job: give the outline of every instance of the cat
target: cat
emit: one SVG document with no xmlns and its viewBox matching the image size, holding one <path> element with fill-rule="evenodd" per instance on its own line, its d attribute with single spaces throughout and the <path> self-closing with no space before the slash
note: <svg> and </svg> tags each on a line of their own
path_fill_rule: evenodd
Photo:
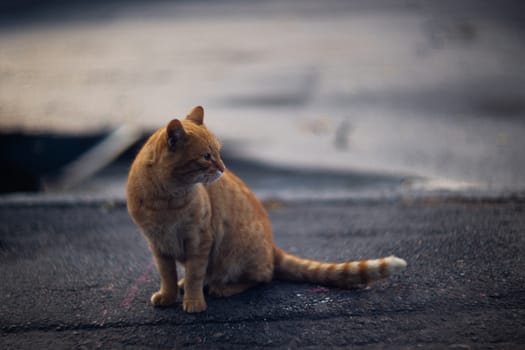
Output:
<svg viewBox="0 0 525 350">
<path fill-rule="evenodd" d="M 126 188 L 128 211 L 133 221 L 141 230 L 148 242 L 160 275 L 160 289 L 151 296 L 151 303 L 155 306 L 168 306 L 177 302 L 179 287 L 184 291 L 182 303 L 183 310 L 189 313 L 204 311 L 207 307 L 203 290 L 206 285 L 211 296 L 228 297 L 242 292 L 260 283 L 270 282 L 274 278 L 313 283 L 344 288 L 351 288 L 384 278 L 405 268 L 407 263 L 402 259 L 392 256 L 380 259 L 335 263 L 327 263 L 303 259 L 287 253 L 274 244 L 270 222 L 264 207 L 246 185 L 224 166 L 220 153 L 220 144 L 203 122 L 205 112 L 201 106 L 197 106 L 183 120 L 173 119 L 164 127 L 157 130 L 147 141 L 137 155 L 130 169 Z M 177 282 L 176 261 L 185 266 L 185 277 Z"/>
</svg>

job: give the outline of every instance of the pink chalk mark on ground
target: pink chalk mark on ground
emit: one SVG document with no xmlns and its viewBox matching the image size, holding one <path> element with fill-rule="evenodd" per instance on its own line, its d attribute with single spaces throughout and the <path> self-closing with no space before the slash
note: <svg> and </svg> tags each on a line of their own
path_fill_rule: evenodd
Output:
<svg viewBox="0 0 525 350">
<path fill-rule="evenodd" d="M 124 298 L 121 303 L 121 307 L 125 309 L 129 309 L 133 302 L 140 287 L 141 286 L 149 281 L 149 276 L 155 264 L 153 260 L 152 260 L 145 270 L 135 281 L 129 289 L 128 292 Z"/>
</svg>

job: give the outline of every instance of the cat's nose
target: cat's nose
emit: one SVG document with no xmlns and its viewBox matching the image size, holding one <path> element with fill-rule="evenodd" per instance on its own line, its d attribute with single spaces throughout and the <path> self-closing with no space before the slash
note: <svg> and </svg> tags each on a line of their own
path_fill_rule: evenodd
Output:
<svg viewBox="0 0 525 350">
<path fill-rule="evenodd" d="M 225 171 L 225 167 L 221 160 L 217 161 L 214 161 L 214 164 L 218 171 L 222 173 Z"/>
</svg>

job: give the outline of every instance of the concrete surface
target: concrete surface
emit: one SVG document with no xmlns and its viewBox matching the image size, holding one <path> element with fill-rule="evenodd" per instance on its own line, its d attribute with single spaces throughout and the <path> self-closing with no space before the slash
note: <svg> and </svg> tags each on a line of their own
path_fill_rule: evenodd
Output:
<svg viewBox="0 0 525 350">
<path fill-rule="evenodd" d="M 515 349 L 525 347 L 525 235 L 525 202 L 521 199 L 484 200 L 427 198 L 423 200 L 312 202 L 268 202 L 277 243 L 283 248 L 305 257 L 327 260 L 370 258 L 392 254 L 405 258 L 409 265 L 404 273 L 366 289 L 348 291 L 324 288 L 316 285 L 275 282 L 225 300 L 208 298 L 209 308 L 205 313 L 194 315 L 183 314 L 180 305 L 166 309 L 155 309 L 148 304 L 149 296 L 158 286 L 159 279 L 144 240 L 130 220 L 122 203 L 100 202 L 69 204 L 9 203 L 5 201 L 0 204 L 0 261 L 2 280 L 0 287 L 0 348 L 5 349 L 145 349 L 214 348 L 233 349 L 256 348 L 301 348 L 322 349 L 335 348 Z"/>
<path fill-rule="evenodd" d="M 519 192 L 525 190 L 525 68 L 524 14 L 522 1 L 322 1 L 269 1 L 259 2 L 223 1 L 140 2 L 136 1 L 82 2 L 54 2 L 54 6 L 39 6 L 27 15 L 0 16 L 0 127 L 3 131 L 14 130 L 80 133 L 127 124 L 149 130 L 166 124 L 173 116 L 182 116 L 196 104 L 205 105 L 208 123 L 235 156 L 285 167 L 367 172 L 425 177 L 427 188 L 472 189 Z"/>
</svg>

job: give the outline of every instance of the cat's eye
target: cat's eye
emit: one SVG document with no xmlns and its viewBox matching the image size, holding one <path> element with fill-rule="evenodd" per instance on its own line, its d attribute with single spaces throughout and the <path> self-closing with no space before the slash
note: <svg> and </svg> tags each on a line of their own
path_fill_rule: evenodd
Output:
<svg viewBox="0 0 525 350">
<path fill-rule="evenodd" d="M 212 157 L 210 153 L 206 153 L 204 156 L 204 158 L 206 161 L 210 161 Z"/>
</svg>

